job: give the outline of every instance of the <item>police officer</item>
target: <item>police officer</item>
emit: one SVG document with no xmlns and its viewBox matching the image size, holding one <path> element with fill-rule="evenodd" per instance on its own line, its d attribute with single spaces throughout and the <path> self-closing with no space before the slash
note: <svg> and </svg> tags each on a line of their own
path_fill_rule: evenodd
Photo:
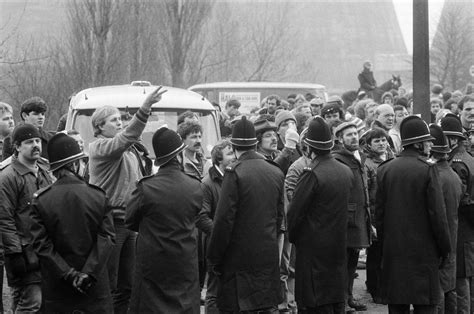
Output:
<svg viewBox="0 0 474 314">
<path fill-rule="evenodd" d="M 306 167 L 302 176 L 295 189 L 288 213 L 290 241 L 295 244 L 297 252 L 296 259 L 296 298 L 299 313 L 343 313 L 345 304 L 346 278 L 346 256 L 347 234 L 348 204 L 354 177 L 349 167 L 335 160 L 330 151 L 334 145 L 329 127 L 321 117 L 317 116 L 310 123 L 305 143 L 309 146 L 311 159 L 310 167 Z"/>
<path fill-rule="evenodd" d="M 456 270 L 457 274 L 456 285 L 457 301 L 458 313 L 471 313 L 473 309 L 471 303 L 472 301 L 471 294 L 474 293 L 472 282 L 474 274 L 474 180 L 474 158 L 466 150 L 466 143 L 461 122 L 458 117 L 452 114 L 447 114 L 441 121 L 441 126 L 445 135 L 447 136 L 449 145 L 452 150 L 448 157 L 448 161 L 453 169 L 459 176 L 463 184 L 463 191 L 465 191 L 460 202 L 458 212 L 458 233 L 456 257 Z"/>
<path fill-rule="evenodd" d="M 219 275 L 220 281 L 217 298 L 218 309 L 223 313 L 237 313 L 243 311 L 259 313 L 275 313 L 277 305 L 281 302 L 279 279 L 279 257 L 277 235 L 284 214 L 283 209 L 283 190 L 284 176 L 281 170 L 255 151 L 257 142 L 254 125 L 244 117 L 234 125 L 231 142 L 237 161 L 226 168 L 220 197 L 217 208 L 207 256 L 212 270 Z"/>
<path fill-rule="evenodd" d="M 445 202 L 446 213 L 450 235 L 451 246 L 452 250 L 447 261 L 440 270 L 440 280 L 442 291 L 442 301 L 438 308 L 438 313 L 457 313 L 456 274 L 456 251 L 458 227 L 458 208 L 462 193 L 462 184 L 459 177 L 448 164 L 447 159 L 448 155 L 451 151 L 448 145 L 446 136 L 444 135 L 441 126 L 434 124 L 430 124 L 430 134 L 434 137 L 430 159 L 435 163 L 439 172 L 441 187 Z"/>
<path fill-rule="evenodd" d="M 415 313 L 435 313 L 437 305 L 440 301 L 439 267 L 441 258 L 446 259 L 450 251 L 450 239 L 439 175 L 434 163 L 427 162 L 425 157 L 429 154 L 432 138 L 427 124 L 420 118 L 416 116 L 409 116 L 401 124 L 401 137 L 403 150 L 398 158 L 382 163 L 377 170 L 376 221 L 378 237 L 382 243 L 383 255 L 380 293 L 383 301 L 388 304 L 390 313 L 409 313 L 410 304 L 414 305 Z"/>
<path fill-rule="evenodd" d="M 100 312 L 104 313 L 113 311 L 107 271 L 104 266 L 112 251 L 115 240 L 115 234 L 111 210 L 108 205 L 107 199 L 104 191 L 97 187 L 87 184 L 78 174 L 80 168 L 79 160 L 86 157 L 75 140 L 64 133 L 58 133 L 52 137 L 48 143 L 48 155 L 50 159 L 51 170 L 57 179 L 55 183 L 35 193 L 32 203 L 32 212 L 33 224 L 31 230 L 34 240 L 35 249 L 39 256 L 43 281 L 42 283 L 44 307 L 46 313 Z"/>
<path fill-rule="evenodd" d="M 138 183 L 127 206 L 126 221 L 127 228 L 139 232 L 137 240 L 136 263 L 130 308 L 128 313 L 199 313 L 200 299 L 198 263 L 196 218 L 201 208 L 202 198 L 202 192 L 199 179 L 185 173 L 182 168 L 183 152 L 186 147 L 177 133 L 167 128 L 160 128 L 153 136 L 152 142 L 156 158 L 155 165 L 160 167 L 157 174 L 143 178 Z"/>
</svg>

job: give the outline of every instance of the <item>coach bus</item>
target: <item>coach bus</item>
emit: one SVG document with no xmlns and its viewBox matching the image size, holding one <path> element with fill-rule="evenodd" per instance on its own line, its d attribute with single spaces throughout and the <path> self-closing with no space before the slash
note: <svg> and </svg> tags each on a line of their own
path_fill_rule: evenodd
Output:
<svg viewBox="0 0 474 314">
<path fill-rule="evenodd" d="M 210 101 L 218 104 L 223 109 L 226 102 L 230 99 L 238 99 L 241 103 L 240 111 L 244 113 L 249 113 L 254 107 L 260 107 L 261 101 L 267 96 L 275 94 L 286 100 L 289 94 L 301 94 L 306 96 L 307 92 L 327 100 L 327 91 L 324 85 L 308 83 L 295 83 L 273 82 L 216 82 L 214 83 L 209 83 L 194 85 L 187 89 L 199 93 Z"/>
</svg>

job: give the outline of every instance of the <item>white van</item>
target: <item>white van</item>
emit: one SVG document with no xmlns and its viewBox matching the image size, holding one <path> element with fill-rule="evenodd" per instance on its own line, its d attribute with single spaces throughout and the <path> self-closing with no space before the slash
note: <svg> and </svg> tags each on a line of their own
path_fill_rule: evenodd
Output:
<svg viewBox="0 0 474 314">
<path fill-rule="evenodd" d="M 177 126 L 177 119 L 180 114 L 188 110 L 198 113 L 203 130 L 202 145 L 206 158 L 210 158 L 210 152 L 213 146 L 220 138 L 219 123 L 215 109 L 209 101 L 200 95 L 194 92 L 178 88 L 163 86 L 163 90 L 168 90 L 162 96 L 162 100 L 152 106 L 152 111 L 142 136 L 143 143 L 150 152 L 150 157 L 155 158 L 152 146 L 152 137 L 155 131 L 163 126 L 176 130 Z M 96 108 L 106 105 L 114 106 L 123 112 L 127 112 L 133 115 L 142 104 L 148 94 L 158 87 L 146 82 L 133 82 L 129 85 L 122 85 L 98 87 L 83 90 L 72 97 L 69 106 L 66 125 L 66 130 L 76 129 L 84 139 L 84 148 L 87 153 L 90 144 L 94 139 L 91 117 Z"/>
</svg>

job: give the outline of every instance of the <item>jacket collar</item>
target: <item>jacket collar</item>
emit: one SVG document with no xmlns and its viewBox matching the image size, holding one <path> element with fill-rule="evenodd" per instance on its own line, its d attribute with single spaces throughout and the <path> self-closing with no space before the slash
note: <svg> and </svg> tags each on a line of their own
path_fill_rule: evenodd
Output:
<svg viewBox="0 0 474 314">
<path fill-rule="evenodd" d="M 262 155 L 267 159 L 272 160 L 274 160 L 278 154 L 278 151 L 275 151 L 270 154 L 267 154 L 259 147 L 258 146 L 257 151 L 258 153 Z"/>
<path fill-rule="evenodd" d="M 360 165 L 364 165 L 366 157 L 366 156 L 360 149 L 358 150 L 360 155 L 361 160 L 359 161 L 352 152 L 348 151 L 344 146 L 345 145 L 341 145 L 339 149 L 335 150 L 334 153 L 339 155 L 350 159 L 355 161 Z"/>
<path fill-rule="evenodd" d="M 387 132 L 391 129 L 388 129 L 381 123 L 377 120 L 374 120 L 372 125 L 372 129 L 374 126 L 382 129 L 386 131 Z"/>
<path fill-rule="evenodd" d="M 223 177 L 219 171 L 218 171 L 216 166 L 214 164 L 209 170 L 209 177 L 210 177 L 212 181 L 222 181 Z"/>
<path fill-rule="evenodd" d="M 255 151 L 255 150 L 251 150 L 244 153 L 240 156 L 238 160 L 241 161 L 245 160 L 258 159 L 265 159 L 265 157 Z"/>
<path fill-rule="evenodd" d="M 421 155 L 418 151 L 411 149 L 403 149 L 399 156 L 404 157 L 420 157 Z"/>
<path fill-rule="evenodd" d="M 80 178 L 76 176 L 72 173 L 69 174 L 64 176 L 63 176 L 56 181 L 57 186 L 58 185 L 73 184 L 85 184 L 85 181 L 81 180 Z"/>
<path fill-rule="evenodd" d="M 19 159 L 15 156 L 16 157 L 12 158 L 11 165 L 21 176 L 23 176 L 28 173 L 30 173 L 36 176 L 36 173 L 18 160 Z M 39 169 L 37 170 L 41 171 L 46 172 L 48 171 L 48 165 L 43 162 L 44 161 L 38 160 L 37 165 Z"/>
</svg>

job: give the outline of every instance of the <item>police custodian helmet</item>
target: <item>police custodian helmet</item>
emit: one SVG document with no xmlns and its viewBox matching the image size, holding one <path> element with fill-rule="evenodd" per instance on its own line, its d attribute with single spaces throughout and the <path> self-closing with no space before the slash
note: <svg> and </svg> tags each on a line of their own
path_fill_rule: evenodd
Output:
<svg viewBox="0 0 474 314">
<path fill-rule="evenodd" d="M 57 133 L 49 140 L 47 148 L 49 158 L 50 166 L 50 170 L 54 171 L 72 162 L 86 157 L 87 156 L 83 153 L 75 139 L 63 133 Z"/>
<path fill-rule="evenodd" d="M 400 127 L 401 142 L 402 146 L 405 146 L 426 141 L 430 141 L 435 139 L 430 135 L 430 131 L 428 126 L 424 120 L 417 116 L 409 116 L 402 121 Z"/>
<path fill-rule="evenodd" d="M 462 124 L 459 118 L 453 114 L 448 113 L 441 121 L 441 127 L 443 131 L 446 136 L 455 136 L 460 138 L 465 139 L 463 132 Z"/>
<path fill-rule="evenodd" d="M 153 148 L 155 155 L 155 166 L 161 166 L 167 163 L 187 147 L 182 141 L 181 137 L 174 131 L 169 129 L 165 127 L 162 127 L 155 132 L 153 136 L 152 141 Z"/>
<path fill-rule="evenodd" d="M 307 135 L 304 141 L 307 145 L 315 149 L 322 150 L 329 150 L 333 148 L 334 144 L 332 137 L 331 131 L 328 125 L 324 119 L 317 115 L 310 123 L 308 127 Z"/>
<path fill-rule="evenodd" d="M 432 145 L 431 150 L 432 152 L 443 153 L 448 153 L 452 152 L 448 145 L 447 139 L 443 132 L 443 129 L 438 125 L 433 123 L 429 125 L 431 137 L 432 135 L 434 138 L 433 143 L 433 147 Z"/>
<path fill-rule="evenodd" d="M 253 123 L 248 120 L 245 116 L 242 116 L 241 120 L 237 121 L 233 127 L 232 132 L 232 136 L 230 140 L 231 144 L 235 146 L 242 147 L 246 147 L 253 146 L 257 144 L 256 132 Z"/>
</svg>

